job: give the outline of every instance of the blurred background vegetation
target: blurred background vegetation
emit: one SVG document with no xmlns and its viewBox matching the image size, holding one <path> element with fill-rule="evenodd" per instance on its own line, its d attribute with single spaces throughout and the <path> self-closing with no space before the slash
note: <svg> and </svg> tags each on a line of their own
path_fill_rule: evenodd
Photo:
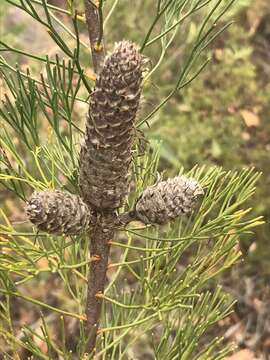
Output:
<svg viewBox="0 0 270 360">
<path fill-rule="evenodd" d="M 223 21 L 235 20 L 229 29 L 213 42 L 204 57 L 211 57 L 211 61 L 196 80 L 171 99 L 151 121 L 150 138 L 162 141 L 161 154 L 161 171 L 166 169 L 166 175 L 177 174 L 181 165 L 188 169 L 196 164 L 209 166 L 210 164 L 221 165 L 227 170 L 239 169 L 248 166 L 263 172 L 255 196 L 250 204 L 258 215 L 264 215 L 266 224 L 257 228 L 254 236 L 244 239 L 241 246 L 245 261 L 223 280 L 230 288 L 235 297 L 244 301 L 239 295 L 253 282 L 252 289 L 256 289 L 256 293 L 253 297 L 263 302 L 268 289 L 267 285 L 270 273 L 270 222 L 270 174 L 269 170 L 270 144 L 270 0 L 238 0 Z M 40 55 L 54 54 L 55 47 L 43 29 L 3 1 L 0 1 L 0 40 L 13 46 L 22 48 L 22 44 Z M 151 10 L 146 1 L 135 1 L 119 0 L 117 4 L 117 8 L 105 26 L 105 33 L 108 50 L 112 48 L 114 42 L 124 38 L 132 40 L 140 44 L 142 31 L 148 28 L 151 21 L 148 14 Z M 181 33 L 181 37 L 177 34 L 174 44 L 169 50 L 169 55 L 155 73 L 151 81 L 145 83 L 145 95 L 143 107 L 159 103 L 170 91 L 168 84 L 173 83 L 179 66 L 183 60 L 181 56 L 191 44 L 197 25 L 195 16 L 193 23 L 183 23 L 184 29 Z M 8 57 L 14 64 L 18 62 L 26 68 L 30 60 L 19 54 L 9 53 Z M 5 207 L 14 214 L 14 203 L 2 194 L 0 200 L 5 199 Z M 265 330 L 270 333 L 270 329 L 264 329 L 261 345 L 265 354 L 270 350 L 270 343 L 265 344 Z M 84 108 L 77 110 L 78 122 L 84 123 L 84 118 L 87 108 L 86 103 Z M 159 49 L 157 45 L 150 48 L 149 56 L 153 59 L 159 55 Z M 31 70 L 39 71 L 38 64 L 31 63 Z M 62 0 L 53 0 L 52 4 L 62 5 Z M 81 40 L 87 42 L 87 33 Z M 244 316 L 241 309 L 239 317 Z M 85 55 L 86 65 L 89 58 Z"/>
<path fill-rule="evenodd" d="M 151 121 L 150 137 L 162 141 L 161 157 L 163 161 L 163 168 L 171 174 L 176 174 L 181 166 L 189 169 L 196 164 L 205 165 L 213 164 L 222 166 L 227 170 L 239 169 L 246 166 L 254 167 L 263 173 L 255 198 L 250 206 L 254 208 L 258 214 L 263 214 L 266 220 L 270 219 L 270 180 L 269 167 L 270 145 L 270 81 L 270 2 L 266 0 L 237 0 L 223 19 L 224 23 L 233 20 L 233 24 L 212 44 L 205 56 L 211 57 L 211 61 L 201 74 L 191 84 L 180 91 Z M 197 31 L 196 16 L 194 21 L 182 24 L 181 36 L 185 35 L 185 39 L 177 35 L 173 46 L 169 50 L 169 55 L 156 72 L 151 82 L 146 84 L 145 105 L 159 103 L 168 93 L 183 60 L 181 55 L 185 53 Z M 109 30 L 106 36 L 109 46 L 123 38 L 131 39 L 140 44 L 142 31 L 149 26 L 151 9 L 142 1 L 135 2 L 130 9 L 127 1 L 119 1 L 118 8 L 110 19 Z M 270 244 L 269 239 L 270 229 L 269 220 L 265 225 L 257 229 L 256 235 L 242 244 L 242 250 L 247 257 L 245 268 L 250 274 L 259 273 L 261 277 L 270 275 Z M 149 55 L 152 59 L 159 55 L 159 49 L 151 47 Z M 251 242 L 254 242 L 250 252 Z"/>
<path fill-rule="evenodd" d="M 227 170 L 239 169 L 246 166 L 253 167 L 264 172 L 251 205 L 257 213 L 265 215 L 266 225 L 257 229 L 256 235 L 242 244 L 242 251 L 246 254 L 245 271 L 251 274 L 260 274 L 261 277 L 270 275 L 270 244 L 269 240 L 270 228 L 269 222 L 270 216 L 270 178 L 269 167 L 270 145 L 270 81 L 270 2 L 266 0 L 241 0 L 235 2 L 231 10 L 225 15 L 224 22 L 234 20 L 233 24 L 214 42 L 205 57 L 211 56 L 211 62 L 198 77 L 171 100 L 151 122 L 151 137 L 162 141 L 161 157 L 166 171 L 176 175 L 180 166 L 191 168 L 194 164 L 207 165 L 213 164 L 222 166 Z M 157 71 L 151 84 L 147 84 L 149 89 L 145 96 L 145 105 L 157 103 L 168 94 L 170 84 L 174 82 L 178 67 L 182 60 L 181 55 L 190 44 L 195 33 L 196 33 L 196 20 L 185 25 L 185 38 L 176 36 L 175 45 L 169 50 L 170 54 Z M 120 1 L 118 10 L 111 19 L 109 43 L 122 38 L 129 38 L 139 43 L 141 30 L 148 22 L 148 10 L 144 11 L 145 17 L 140 16 L 143 12 L 139 7 L 146 7 L 139 1 L 130 12 L 126 1 Z M 151 49 L 151 59 L 155 54 L 155 49 Z"/>
</svg>

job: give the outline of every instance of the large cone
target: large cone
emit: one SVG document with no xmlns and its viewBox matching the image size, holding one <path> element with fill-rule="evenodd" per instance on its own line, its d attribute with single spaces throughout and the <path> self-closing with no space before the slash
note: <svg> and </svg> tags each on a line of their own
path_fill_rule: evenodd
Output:
<svg viewBox="0 0 270 360">
<path fill-rule="evenodd" d="M 68 235 L 78 234 L 88 229 L 90 220 L 90 213 L 87 206 L 80 197 L 69 193 L 56 190 L 57 191 L 52 191 L 34 192 L 27 204 L 26 209 L 27 214 L 31 222 L 40 230 L 54 234 L 70 234 Z"/>
<path fill-rule="evenodd" d="M 131 149 L 133 141 L 133 132 L 134 122 L 139 104 L 140 97 L 143 65 L 142 57 L 135 45 L 126 41 L 117 44 L 112 54 L 106 59 L 105 64 L 96 82 L 96 86 L 90 100 L 89 116 L 86 126 L 86 133 L 80 156 L 80 185 L 83 198 L 86 203 L 99 210 L 106 210 L 115 209 L 121 206 L 129 188 L 128 177 L 129 166 L 131 159 Z"/>
<path fill-rule="evenodd" d="M 136 217 L 146 224 L 164 224 L 182 215 L 190 213 L 194 207 L 199 196 L 204 194 L 202 187 L 196 180 L 183 176 L 180 176 L 160 182 L 155 185 L 147 187 L 143 192 L 137 202 L 135 208 Z"/>
</svg>

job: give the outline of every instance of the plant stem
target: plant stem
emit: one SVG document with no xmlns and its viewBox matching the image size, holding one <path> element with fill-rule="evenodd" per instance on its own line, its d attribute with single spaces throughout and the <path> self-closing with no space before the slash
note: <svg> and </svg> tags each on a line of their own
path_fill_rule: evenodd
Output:
<svg viewBox="0 0 270 360">
<path fill-rule="evenodd" d="M 86 333 L 88 337 L 87 349 L 89 354 L 93 353 L 95 349 L 96 338 L 98 329 L 102 303 L 102 298 L 97 295 L 104 292 L 104 291 L 110 246 L 110 242 L 114 236 L 116 215 L 112 212 L 102 213 L 98 212 L 93 215 L 89 231 L 90 243 L 89 245 L 91 256 L 99 257 L 100 259 L 90 264 L 90 270 L 89 274 L 87 295 L 86 314 L 87 318 L 86 329 Z"/>
<path fill-rule="evenodd" d="M 89 273 L 87 294 L 86 311 L 87 322 L 86 323 L 86 333 L 88 338 L 87 345 L 87 352 L 92 355 L 95 351 L 96 339 L 100 318 L 102 302 L 102 298 L 96 296 L 104 291 L 110 246 L 110 242 L 113 238 L 114 234 L 115 220 L 116 216 L 113 211 L 104 213 L 93 211 L 89 232 L 89 248 L 91 256 L 95 256 L 100 259 L 91 264 Z M 105 52 L 103 38 L 102 3 L 101 1 L 96 5 L 90 0 L 84 0 L 85 6 L 85 13 L 89 36 L 94 73 L 98 74 L 102 68 L 105 56 Z"/>
<path fill-rule="evenodd" d="M 96 74 L 98 74 L 103 64 L 105 53 L 104 45 L 103 40 L 103 26 L 101 16 L 100 17 L 101 11 L 100 6 L 96 7 L 91 0 L 84 0 L 85 6 L 85 13 L 89 36 L 92 56 L 93 63 L 93 67 Z"/>
</svg>

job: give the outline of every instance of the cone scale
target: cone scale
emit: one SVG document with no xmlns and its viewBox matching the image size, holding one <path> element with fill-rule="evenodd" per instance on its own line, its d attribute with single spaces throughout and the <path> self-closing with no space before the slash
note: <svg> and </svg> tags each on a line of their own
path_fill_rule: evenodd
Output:
<svg viewBox="0 0 270 360">
<path fill-rule="evenodd" d="M 50 191 L 34 192 L 28 202 L 26 208 L 26 212 L 30 221 L 40 230 L 54 234 L 62 234 L 75 235 L 87 230 L 89 226 L 90 218 L 90 211 L 88 207 L 79 196 L 62 191 L 56 190 L 54 191 Z"/>
<path fill-rule="evenodd" d="M 117 44 L 112 54 L 107 58 L 98 78 L 90 100 L 89 114 L 86 126 L 86 133 L 80 156 L 80 187 L 84 201 L 92 207 L 98 210 L 106 210 L 120 208 L 129 190 L 128 178 L 131 159 L 131 149 L 133 142 L 134 123 L 139 105 L 142 76 L 142 58 L 135 45 L 130 42 L 124 41 Z"/>
<path fill-rule="evenodd" d="M 202 188 L 196 180 L 183 176 L 179 176 L 158 183 L 152 186 L 146 188 L 137 201 L 135 208 L 135 217 L 146 224 L 164 224 L 180 216 L 190 213 L 195 206 L 199 197 L 204 193 Z"/>
</svg>

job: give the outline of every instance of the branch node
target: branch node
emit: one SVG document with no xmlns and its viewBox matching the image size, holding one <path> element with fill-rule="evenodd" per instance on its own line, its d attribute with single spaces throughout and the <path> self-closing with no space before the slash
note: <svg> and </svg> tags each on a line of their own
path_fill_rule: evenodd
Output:
<svg viewBox="0 0 270 360">
<path fill-rule="evenodd" d="M 93 262 L 96 261 L 100 261 L 101 259 L 102 258 L 98 255 L 94 255 L 91 257 L 91 261 Z"/>
<path fill-rule="evenodd" d="M 99 8 L 100 4 L 100 0 L 95 0 L 91 1 L 96 8 Z"/>
<path fill-rule="evenodd" d="M 96 293 L 95 296 L 96 298 L 103 299 L 104 297 L 104 293 L 103 295 L 102 291 L 100 291 Z"/>
<path fill-rule="evenodd" d="M 97 52 L 99 52 L 103 51 L 104 48 L 102 44 L 101 43 L 99 44 L 100 43 L 95 43 L 94 48 L 96 51 Z"/>
</svg>

